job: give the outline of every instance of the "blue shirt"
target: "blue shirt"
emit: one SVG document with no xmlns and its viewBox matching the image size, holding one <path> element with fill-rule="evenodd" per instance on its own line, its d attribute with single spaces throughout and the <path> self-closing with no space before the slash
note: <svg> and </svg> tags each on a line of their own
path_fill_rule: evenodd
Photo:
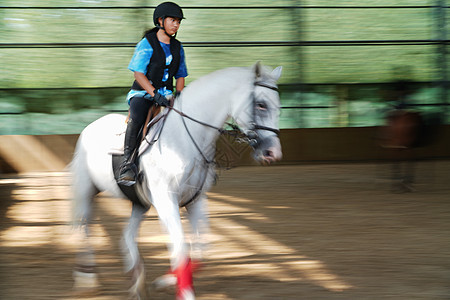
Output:
<svg viewBox="0 0 450 300">
<path fill-rule="evenodd" d="M 133 56 L 128 66 L 128 69 L 134 72 L 137 71 L 146 74 L 149 63 L 153 53 L 153 49 L 147 39 L 144 37 L 136 46 Z M 188 76 L 185 60 L 185 56 L 183 47 L 181 44 L 180 55 L 180 63 L 178 71 L 175 75 L 175 79 Z M 166 66 L 168 67 L 173 59 L 172 55 L 170 51 L 170 44 L 167 44 L 160 42 L 160 44 L 166 56 Z M 138 95 L 142 96 L 146 94 L 146 91 L 130 90 L 127 96 L 128 104 L 131 97 Z M 168 96 L 172 95 L 173 91 L 165 89 L 167 87 L 163 87 L 158 90 L 158 92 L 163 95 Z M 164 76 L 162 81 L 167 81 L 169 76 L 168 69 L 167 67 L 164 72 Z"/>
</svg>

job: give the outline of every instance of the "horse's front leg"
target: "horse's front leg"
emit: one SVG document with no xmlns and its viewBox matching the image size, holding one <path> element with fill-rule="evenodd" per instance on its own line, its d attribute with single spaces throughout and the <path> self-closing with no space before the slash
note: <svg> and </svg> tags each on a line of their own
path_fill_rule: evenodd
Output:
<svg viewBox="0 0 450 300">
<path fill-rule="evenodd" d="M 204 253 L 208 244 L 205 237 L 208 232 L 209 234 L 209 221 L 207 211 L 206 195 L 202 195 L 200 198 L 190 203 L 186 208 L 188 214 L 189 222 L 191 226 L 191 234 L 192 238 L 191 245 L 191 254 L 192 258 L 191 265 L 192 272 L 193 274 L 202 269 Z M 157 278 L 152 282 L 153 288 L 158 291 L 171 291 L 176 287 L 177 283 L 176 273 L 169 272 L 168 273 Z"/>
<path fill-rule="evenodd" d="M 194 271 L 199 268 L 203 259 L 205 250 L 206 250 L 208 244 L 207 240 L 205 236 L 209 233 L 209 220 L 207 212 L 208 211 L 207 204 L 207 198 L 205 194 L 198 198 L 198 199 L 190 203 L 186 208 L 188 214 L 189 222 L 191 226 L 192 241 L 191 242 L 191 253 L 194 263 Z"/>
<path fill-rule="evenodd" d="M 176 198 L 173 194 L 162 191 L 158 192 L 152 193 L 153 199 L 153 204 L 157 211 L 162 224 L 169 234 L 170 242 L 168 246 L 170 254 L 171 268 L 177 279 L 177 299 L 181 300 L 195 299 L 193 284 L 192 267 L 185 242 L 184 234 L 180 217 L 178 202 Z"/>
<path fill-rule="evenodd" d="M 131 299 L 147 299 L 147 290 L 145 282 L 145 271 L 143 259 L 140 256 L 136 241 L 140 226 L 141 223 L 145 214 L 149 210 L 140 205 L 132 203 L 132 213 L 128 224 L 123 233 L 122 244 L 122 250 L 125 256 L 125 272 L 131 275 L 132 284 L 129 291 Z"/>
</svg>

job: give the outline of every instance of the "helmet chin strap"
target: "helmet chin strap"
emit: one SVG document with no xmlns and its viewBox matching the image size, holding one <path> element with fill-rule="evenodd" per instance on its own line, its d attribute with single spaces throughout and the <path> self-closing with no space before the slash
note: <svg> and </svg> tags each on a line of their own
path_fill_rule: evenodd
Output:
<svg viewBox="0 0 450 300">
<path fill-rule="evenodd" d="M 167 36 L 171 38 L 175 38 L 177 34 L 176 32 L 173 36 L 169 34 L 168 34 L 164 27 L 165 26 L 162 26 L 158 24 L 156 26 L 158 29 L 162 29 Z M 163 22 L 162 22 L 164 25 L 165 18 L 161 18 L 163 19 Z"/>
</svg>

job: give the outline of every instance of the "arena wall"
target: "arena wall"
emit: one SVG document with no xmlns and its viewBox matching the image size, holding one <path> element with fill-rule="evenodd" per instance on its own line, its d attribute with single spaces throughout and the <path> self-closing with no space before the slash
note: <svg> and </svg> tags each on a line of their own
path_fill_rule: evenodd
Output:
<svg viewBox="0 0 450 300">
<path fill-rule="evenodd" d="M 298 129 L 283 129 L 280 136 L 283 149 L 283 159 L 280 164 L 316 163 L 323 162 L 349 162 L 384 161 L 400 157 L 414 159 L 450 159 L 450 126 L 446 125 L 435 129 L 430 134 L 428 141 L 419 147 L 405 151 L 382 148 L 377 137 L 380 127 L 330 128 Z M 70 162 L 78 137 L 77 133 L 72 135 L 6 135 L 0 136 L 0 173 L 23 173 L 30 172 L 63 171 Z M 235 152 L 231 158 L 233 166 L 246 165 L 251 165 L 255 164 L 251 158 L 250 149 L 244 149 L 239 152 Z M 223 146 L 223 142 L 218 142 L 218 150 L 227 153 L 230 144 Z"/>
</svg>

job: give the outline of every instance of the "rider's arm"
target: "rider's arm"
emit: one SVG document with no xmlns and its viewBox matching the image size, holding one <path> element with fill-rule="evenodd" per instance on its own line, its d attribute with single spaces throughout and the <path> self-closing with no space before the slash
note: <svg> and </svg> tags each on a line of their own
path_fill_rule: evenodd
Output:
<svg viewBox="0 0 450 300">
<path fill-rule="evenodd" d="M 185 59 L 185 55 L 184 50 L 182 45 L 181 44 L 180 55 L 180 65 L 178 70 L 174 77 L 175 77 L 176 81 L 175 90 L 176 92 L 180 92 L 184 89 L 185 85 L 185 79 L 188 75 Z"/>
<path fill-rule="evenodd" d="M 134 77 L 141 87 L 149 94 L 153 97 L 155 88 L 147 78 L 145 74 L 147 71 L 149 63 L 153 53 L 153 50 L 150 45 L 147 39 L 143 38 L 136 46 L 133 56 L 128 66 L 129 70 L 133 71 Z"/>
<path fill-rule="evenodd" d="M 155 88 L 150 82 L 145 75 L 146 74 L 136 71 L 134 72 L 134 76 L 136 80 L 142 88 L 146 90 L 146 92 L 152 96 L 153 98 Z M 178 79 L 177 82 L 178 84 Z"/>
<path fill-rule="evenodd" d="M 176 92 L 180 92 L 184 89 L 185 83 L 185 79 L 184 77 L 180 77 L 176 79 Z"/>
</svg>

